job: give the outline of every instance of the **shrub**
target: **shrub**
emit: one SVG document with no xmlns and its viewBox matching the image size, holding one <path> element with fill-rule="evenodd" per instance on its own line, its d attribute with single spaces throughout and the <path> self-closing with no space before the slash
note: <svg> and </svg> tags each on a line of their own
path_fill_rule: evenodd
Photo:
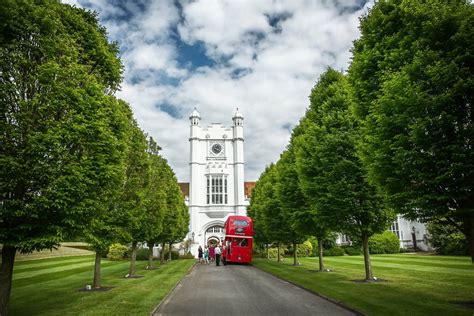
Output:
<svg viewBox="0 0 474 316">
<path fill-rule="evenodd" d="M 138 248 L 136 254 L 136 260 L 143 261 L 144 261 L 149 259 L 149 249 L 147 248 Z"/>
<path fill-rule="evenodd" d="M 277 258 L 278 250 L 278 248 L 274 247 L 275 248 L 270 248 L 269 251 L 269 257 L 272 258 Z M 280 254 L 282 258 L 284 254 L 284 250 L 282 246 L 280 249 Z M 266 258 L 266 253 L 265 256 Z"/>
<path fill-rule="evenodd" d="M 327 237 L 327 238 L 323 240 L 323 248 L 326 249 L 330 249 L 334 247 L 337 247 L 336 241 L 337 237 L 337 234 L 335 233 L 330 233 Z"/>
<path fill-rule="evenodd" d="M 400 253 L 400 243 L 398 237 L 394 233 L 389 231 L 386 231 L 381 234 L 374 234 L 369 240 L 369 250 L 371 254 L 385 254 Z"/>
<path fill-rule="evenodd" d="M 298 245 L 297 254 L 300 257 L 307 257 L 311 255 L 313 248 L 313 247 L 310 241 L 308 240 L 302 244 Z"/>
<path fill-rule="evenodd" d="M 324 256 L 343 256 L 345 253 L 344 249 L 343 249 L 340 247 L 333 247 L 327 250 L 324 250 L 323 255 Z"/>
<path fill-rule="evenodd" d="M 122 259 L 126 258 L 128 249 L 127 247 L 118 243 L 117 243 L 110 245 L 109 250 L 107 256 L 108 259 L 114 261 L 119 260 L 124 260 Z"/>
<path fill-rule="evenodd" d="M 263 252 L 257 252 L 251 255 L 254 257 L 257 258 L 267 258 L 267 252 L 265 251 L 261 251 Z"/>
<path fill-rule="evenodd" d="M 347 246 L 345 247 L 341 247 L 344 249 L 345 253 L 351 256 L 362 255 L 362 252 L 360 248 L 356 247 Z"/>
<path fill-rule="evenodd" d="M 178 260 L 180 256 L 179 257 L 179 252 L 177 251 L 171 251 L 171 260 Z M 167 260 L 169 259 L 169 251 L 167 251 L 163 254 L 165 255 L 164 259 Z"/>
<path fill-rule="evenodd" d="M 261 258 L 266 259 L 267 257 L 267 253 L 266 249 L 262 249 L 264 250 L 258 250 L 253 252 L 252 257 L 255 258 Z M 270 248 L 268 249 L 271 259 L 271 250 L 272 248 Z M 275 257 L 276 255 L 276 250 L 275 251 Z M 277 248 L 274 248 L 275 249 Z"/>
<path fill-rule="evenodd" d="M 312 248 L 312 250 L 310 255 L 311 257 L 315 257 L 318 256 L 318 243 L 316 238 L 315 237 L 311 237 L 307 240 L 311 242 Z"/>
<path fill-rule="evenodd" d="M 299 245 L 298 243 L 297 248 L 297 256 L 300 257 L 307 257 L 311 255 L 313 247 L 312 246 L 311 242 L 308 240 Z M 292 245 L 291 245 L 285 253 L 288 255 L 293 256 L 294 251 Z"/>
<path fill-rule="evenodd" d="M 444 225 L 440 224 L 430 223 L 428 226 L 428 230 L 431 236 L 430 235 L 429 241 L 435 249 L 438 254 L 445 255 L 468 255 L 468 243 L 466 237 L 460 232 L 455 228 L 449 225 Z"/>
<path fill-rule="evenodd" d="M 183 255 L 179 255 L 179 259 L 194 259 L 194 257 L 191 253 L 191 252 L 186 253 L 188 254 Z"/>
</svg>

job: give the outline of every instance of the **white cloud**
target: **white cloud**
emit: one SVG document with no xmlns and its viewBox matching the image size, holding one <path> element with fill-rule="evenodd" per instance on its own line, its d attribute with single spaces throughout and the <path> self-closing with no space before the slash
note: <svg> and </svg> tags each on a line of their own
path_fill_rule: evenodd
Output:
<svg viewBox="0 0 474 316">
<path fill-rule="evenodd" d="M 130 103 L 141 127 L 155 138 L 163 148 L 163 153 L 177 173 L 179 180 L 187 181 L 189 177 L 188 161 L 189 153 L 188 133 L 189 129 L 188 115 L 196 105 L 201 114 L 203 123 L 220 122 L 230 126 L 233 111 L 238 106 L 245 118 L 244 122 L 246 167 L 246 180 L 256 180 L 266 165 L 277 160 L 288 141 L 291 129 L 300 119 L 308 105 L 308 96 L 319 75 L 329 66 L 338 69 L 347 69 L 352 41 L 358 36 L 358 19 L 372 3 L 357 11 L 350 10 L 359 0 L 322 1 L 279 1 L 271 0 L 251 1 L 213 0 L 181 1 L 182 15 L 172 1 L 153 1 L 144 11 L 130 1 L 125 1 L 126 5 L 114 6 L 103 0 L 88 2 L 77 0 L 76 4 L 97 10 L 109 32 L 110 40 L 118 40 L 122 48 L 122 59 L 126 68 L 123 90 L 117 94 Z M 205 48 L 205 54 L 215 62 L 212 66 L 205 66 L 195 69 L 179 62 L 180 52 L 177 46 L 179 40 L 191 45 L 199 43 Z M 135 11 L 125 24 L 121 17 Z M 278 17 L 282 17 L 274 27 L 268 22 L 276 22 Z M 173 106 L 173 111 L 159 105 Z"/>
</svg>

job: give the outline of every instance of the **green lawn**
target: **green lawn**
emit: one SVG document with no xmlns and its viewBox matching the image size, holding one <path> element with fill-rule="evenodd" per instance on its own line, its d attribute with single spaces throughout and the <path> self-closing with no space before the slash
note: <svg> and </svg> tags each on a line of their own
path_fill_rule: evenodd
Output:
<svg viewBox="0 0 474 316">
<path fill-rule="evenodd" d="M 300 258 L 301 265 L 297 267 L 292 266 L 292 258 L 286 258 L 284 262 L 278 263 L 274 260 L 256 259 L 253 264 L 257 267 L 297 284 L 343 303 L 369 315 L 474 315 L 474 309 L 462 306 L 454 302 L 469 302 L 474 303 L 474 270 L 469 257 L 415 255 L 411 254 L 398 254 L 394 255 L 373 255 L 372 260 L 374 275 L 379 278 L 387 280 L 387 282 L 369 283 L 357 283 L 352 281 L 364 279 L 364 265 L 362 256 L 329 257 L 325 258 L 326 267 L 335 270 L 329 273 L 323 273 L 308 271 L 318 269 L 318 258 Z"/>
<path fill-rule="evenodd" d="M 126 279 L 122 278 L 128 273 L 129 262 L 102 260 L 102 285 L 114 288 L 104 292 L 82 292 L 77 290 L 84 288 L 86 284 L 92 284 L 94 256 L 82 256 L 80 257 L 67 257 L 15 262 L 12 293 L 10 304 L 10 315 L 62 315 L 66 314 L 95 315 L 148 315 L 160 301 L 185 274 L 193 264 L 195 260 L 178 260 L 169 262 L 153 271 L 144 270 L 147 262 L 138 262 L 138 274 L 145 277 L 137 279 Z"/>
</svg>

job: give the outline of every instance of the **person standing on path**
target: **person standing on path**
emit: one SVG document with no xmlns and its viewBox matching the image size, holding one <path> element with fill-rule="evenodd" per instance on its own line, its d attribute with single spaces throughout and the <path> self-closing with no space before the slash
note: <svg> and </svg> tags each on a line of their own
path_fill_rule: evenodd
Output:
<svg viewBox="0 0 474 316">
<path fill-rule="evenodd" d="M 220 262 L 221 248 L 218 246 L 216 246 L 215 251 L 216 262 L 216 266 L 219 266 Z"/>
<path fill-rule="evenodd" d="M 202 262 L 203 260 L 203 250 L 201 246 L 199 246 L 198 250 L 198 254 L 199 262 Z"/>
<path fill-rule="evenodd" d="M 204 262 L 207 264 L 209 264 L 209 249 L 207 245 L 206 244 L 204 251 Z"/>
<path fill-rule="evenodd" d="M 212 261 L 214 261 L 215 255 L 215 247 L 212 243 L 209 249 L 210 259 Z"/>
</svg>

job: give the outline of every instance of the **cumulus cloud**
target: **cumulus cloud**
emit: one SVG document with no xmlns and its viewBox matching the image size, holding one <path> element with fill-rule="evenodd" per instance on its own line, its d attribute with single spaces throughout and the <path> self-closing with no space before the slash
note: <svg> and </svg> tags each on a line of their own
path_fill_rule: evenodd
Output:
<svg viewBox="0 0 474 316">
<path fill-rule="evenodd" d="M 308 95 L 322 72 L 329 67 L 341 70 L 347 69 L 352 41 L 359 35 L 358 19 L 372 5 L 372 1 L 360 0 L 281 1 L 269 0 L 252 1 L 212 0 L 184 1 L 166 1 L 68 0 L 73 4 L 98 11 L 102 23 L 107 27 L 110 39 L 119 42 L 125 70 L 124 82 L 118 96 L 129 102 L 142 129 L 154 137 L 163 148 L 163 154 L 174 169 L 180 181 L 189 180 L 189 128 L 188 115 L 195 106 L 200 111 L 203 125 L 218 121 L 230 126 L 233 112 L 237 106 L 244 115 L 246 180 L 256 180 L 267 164 L 276 161 L 288 142 L 291 130 L 303 115 L 308 105 Z"/>
</svg>

